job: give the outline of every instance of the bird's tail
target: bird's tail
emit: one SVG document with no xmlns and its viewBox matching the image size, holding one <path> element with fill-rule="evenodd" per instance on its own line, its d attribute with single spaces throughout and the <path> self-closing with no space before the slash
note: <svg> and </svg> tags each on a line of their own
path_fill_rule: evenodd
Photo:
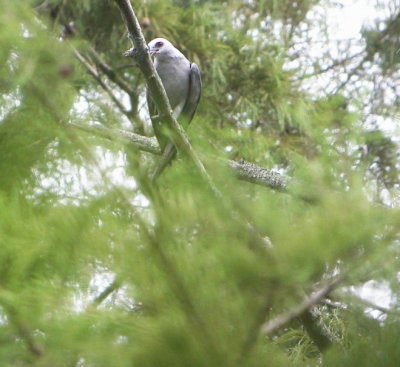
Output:
<svg viewBox="0 0 400 367">
<path fill-rule="evenodd" d="M 151 177 L 151 181 L 153 184 L 171 162 L 175 157 L 177 153 L 177 151 L 174 145 L 175 144 L 169 143 L 165 148 L 160 161 L 158 165 L 153 173 Z"/>
</svg>

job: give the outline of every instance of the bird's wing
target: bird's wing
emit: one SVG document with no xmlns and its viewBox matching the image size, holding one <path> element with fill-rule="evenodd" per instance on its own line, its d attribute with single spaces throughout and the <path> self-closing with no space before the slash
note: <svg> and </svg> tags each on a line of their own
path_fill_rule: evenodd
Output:
<svg viewBox="0 0 400 367">
<path fill-rule="evenodd" d="M 179 121 L 182 127 L 186 129 L 193 117 L 196 111 L 201 95 L 201 91 L 202 87 L 200 70 L 196 64 L 192 63 L 190 66 L 189 85 L 188 94 L 186 102 L 179 117 Z"/>
<path fill-rule="evenodd" d="M 201 95 L 201 88 L 202 88 L 200 71 L 198 67 L 195 63 L 192 63 L 190 67 L 189 84 L 188 95 L 184 106 L 180 115 L 178 119 L 182 127 L 186 129 L 192 120 L 197 108 Z M 163 154 L 159 163 L 151 178 L 152 182 L 155 182 L 156 180 L 170 163 L 176 155 L 176 148 L 172 143 L 168 143 L 167 147 L 162 146 Z"/>
</svg>

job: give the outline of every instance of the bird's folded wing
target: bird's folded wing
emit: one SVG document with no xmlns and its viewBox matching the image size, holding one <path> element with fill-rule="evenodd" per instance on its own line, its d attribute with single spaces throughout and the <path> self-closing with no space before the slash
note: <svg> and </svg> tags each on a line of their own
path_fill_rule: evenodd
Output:
<svg viewBox="0 0 400 367">
<path fill-rule="evenodd" d="M 180 121 L 182 127 L 186 129 L 193 117 L 196 111 L 201 95 L 201 91 L 202 87 L 200 71 L 198 67 L 195 63 L 192 62 L 190 70 L 189 85 L 189 90 L 186 102 L 184 106 L 180 115 L 179 121 Z"/>
</svg>

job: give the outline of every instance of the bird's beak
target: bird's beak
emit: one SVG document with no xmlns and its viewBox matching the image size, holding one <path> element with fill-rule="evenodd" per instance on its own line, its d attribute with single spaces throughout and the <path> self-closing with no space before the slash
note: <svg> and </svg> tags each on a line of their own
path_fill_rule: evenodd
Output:
<svg viewBox="0 0 400 367">
<path fill-rule="evenodd" d="M 149 51 L 150 56 L 156 55 L 155 54 L 159 51 L 157 49 L 153 49 L 149 47 L 148 49 Z"/>
</svg>

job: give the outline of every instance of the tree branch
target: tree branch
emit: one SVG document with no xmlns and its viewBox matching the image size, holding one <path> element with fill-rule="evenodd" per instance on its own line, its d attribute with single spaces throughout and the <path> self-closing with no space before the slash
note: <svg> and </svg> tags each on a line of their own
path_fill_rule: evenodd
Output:
<svg viewBox="0 0 400 367">
<path fill-rule="evenodd" d="M 120 88 L 125 91 L 128 95 L 136 95 L 136 94 L 135 90 L 130 87 L 128 83 L 117 74 L 101 57 L 93 47 L 90 47 L 89 51 L 91 56 L 96 64 L 103 73 L 113 82 Z"/>
<path fill-rule="evenodd" d="M 279 191 L 286 192 L 288 185 L 288 178 L 275 171 L 263 168 L 251 163 L 242 161 L 238 162 L 231 160 L 220 159 L 230 168 L 232 172 L 238 179 L 273 189 Z M 112 129 L 99 125 L 85 126 L 71 122 L 69 125 L 80 130 L 112 140 L 118 140 L 122 142 L 134 145 L 138 149 L 153 154 L 160 155 L 161 153 L 159 146 L 156 139 L 147 137 L 130 132 L 116 129 Z"/>
<path fill-rule="evenodd" d="M 7 297 L 1 299 L 2 305 L 6 313 L 10 323 L 11 323 L 17 332 L 19 336 L 23 341 L 29 351 L 34 357 L 38 358 L 42 356 L 44 352 L 42 346 L 37 343 L 34 336 L 34 333 L 29 324 L 24 321 L 20 315 L 17 308 L 13 305 L 8 302 Z"/>
<path fill-rule="evenodd" d="M 91 58 L 98 68 L 104 75 L 121 89 L 128 94 L 130 101 L 131 107 L 128 112 L 133 119 L 137 119 L 139 120 L 138 116 L 139 94 L 135 89 L 131 88 L 129 84 L 114 71 L 101 57 L 93 47 L 89 47 L 89 52 Z M 140 126 L 141 132 L 143 129 L 143 121 L 139 121 L 141 122 Z"/>
<path fill-rule="evenodd" d="M 337 67 L 339 67 L 343 66 L 347 64 L 354 59 L 362 55 L 365 51 L 364 48 L 363 50 L 342 59 L 336 60 L 329 65 L 319 69 L 314 72 L 300 76 L 297 78 L 293 80 L 296 81 L 303 81 L 308 78 L 315 77 L 315 76 L 323 74 Z"/>
<path fill-rule="evenodd" d="M 227 161 L 228 166 L 232 169 L 237 177 L 241 180 L 267 187 L 283 192 L 287 190 L 288 184 L 288 178 L 278 173 L 278 172 L 260 167 L 252 163 L 243 161 L 239 162 L 231 160 Z"/>
<path fill-rule="evenodd" d="M 111 129 L 106 127 L 99 124 L 88 126 L 77 124 L 72 122 L 67 125 L 75 128 L 85 132 L 106 138 L 106 139 L 120 141 L 124 143 L 132 144 L 136 148 L 142 151 L 157 155 L 160 155 L 161 153 L 157 140 L 153 138 L 148 137 L 134 133 L 122 130 L 116 129 Z"/>
<path fill-rule="evenodd" d="M 289 323 L 305 314 L 309 310 L 320 302 L 340 284 L 343 280 L 343 276 L 338 276 L 326 284 L 320 287 L 313 293 L 306 298 L 302 303 L 286 313 L 278 316 L 272 320 L 265 323 L 261 328 L 261 332 L 266 335 L 272 334 L 288 324 Z"/>
<path fill-rule="evenodd" d="M 119 288 L 120 288 L 121 284 L 120 280 L 118 279 L 114 279 L 100 294 L 96 296 L 92 303 L 93 306 L 99 306 L 108 296 Z"/>
<path fill-rule="evenodd" d="M 287 313 L 277 317 L 271 321 L 265 323 L 265 319 L 270 311 L 270 300 L 268 296 L 264 304 L 256 315 L 254 322 L 251 326 L 243 344 L 242 351 L 239 357 L 239 364 L 242 365 L 256 344 L 259 336 L 260 332 L 267 335 L 275 332 L 297 318 L 299 318 L 310 337 L 321 352 L 331 345 L 331 341 L 329 337 L 325 335 L 322 329 L 314 318 L 311 312 L 311 308 L 324 299 L 340 282 L 343 278 L 337 278 L 319 289 L 313 294 L 303 301 L 303 303 Z"/>
<path fill-rule="evenodd" d="M 130 118 L 131 112 L 125 108 L 119 100 L 108 86 L 101 78 L 96 69 L 87 61 L 85 57 L 76 50 L 74 48 L 74 53 L 76 57 L 85 68 L 88 72 L 99 84 L 103 89 L 110 97 L 115 104 L 121 112 L 129 118 Z"/>
<path fill-rule="evenodd" d="M 32 355 L 36 357 L 40 357 L 43 355 L 44 351 L 42 347 L 38 344 L 36 342 L 34 338 L 33 333 L 29 328 L 28 326 L 23 323 L 19 320 L 13 320 L 14 325 L 18 332 L 20 336 L 24 341 L 28 349 Z"/>
<path fill-rule="evenodd" d="M 88 51 L 91 60 L 102 73 L 129 96 L 131 104 L 130 110 L 123 109 L 121 110 L 128 118 L 137 119 L 137 112 L 139 97 L 137 92 L 107 64 L 94 48 L 89 45 L 88 47 Z M 94 69 L 88 62 L 88 57 L 85 57 L 73 47 L 72 47 L 76 57 L 88 71 L 100 84 L 103 88 L 108 86 L 103 83 L 97 70 Z M 77 32 L 73 22 L 63 22 L 64 32 L 63 37 L 66 39 L 77 36 Z M 116 102 L 118 107 L 121 109 L 121 105 L 111 93 L 111 89 L 109 88 L 105 91 L 109 93 L 114 102 Z"/>
</svg>

